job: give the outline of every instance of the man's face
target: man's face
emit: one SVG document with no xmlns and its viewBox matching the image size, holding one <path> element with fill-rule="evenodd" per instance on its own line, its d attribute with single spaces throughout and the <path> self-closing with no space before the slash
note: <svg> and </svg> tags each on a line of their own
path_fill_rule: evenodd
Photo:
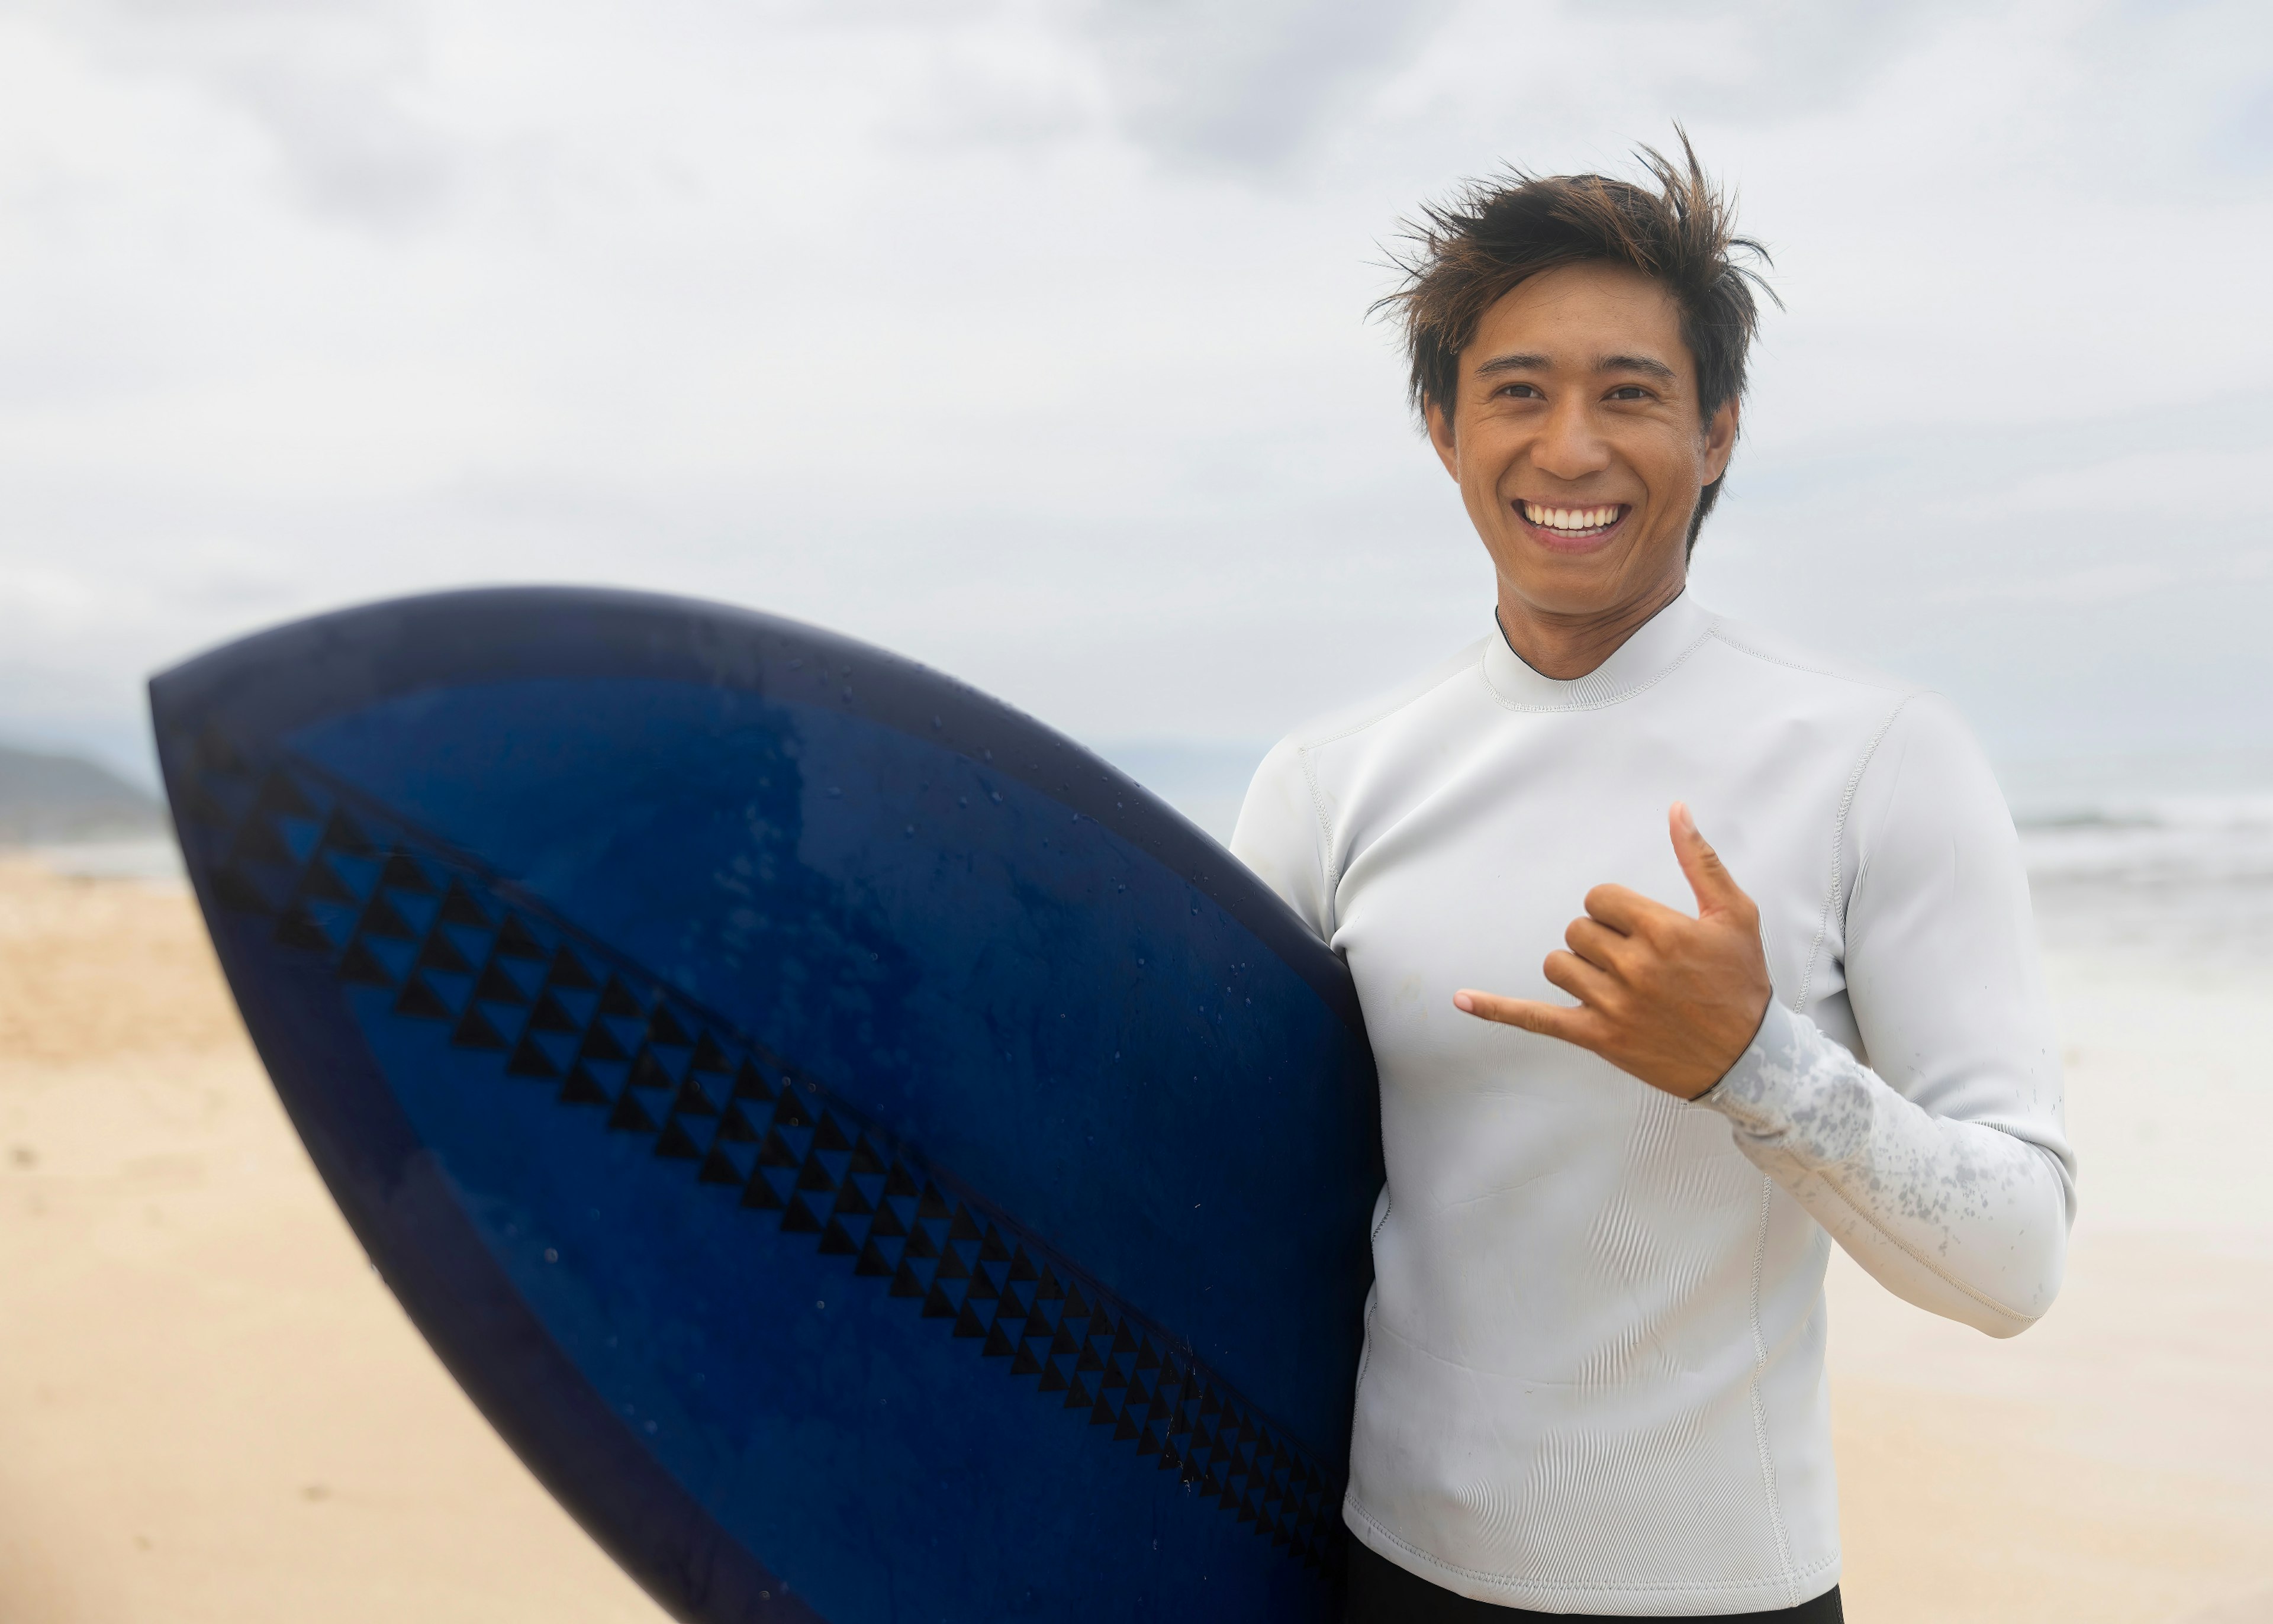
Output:
<svg viewBox="0 0 2273 1624">
<path fill-rule="evenodd" d="M 1680 334 L 1678 306 L 1658 281 L 1624 266 L 1587 261 L 1532 276 L 1490 307 L 1460 361 L 1457 402 L 1451 418 L 1431 408 L 1430 435 L 1495 564 L 1503 589 L 1535 612 L 1553 617 L 1600 615 L 1663 591 L 1684 578 L 1686 530 L 1702 487 L 1721 476 L 1734 443 L 1737 416 L 1734 401 L 1700 423 L 1693 358 Z"/>
</svg>

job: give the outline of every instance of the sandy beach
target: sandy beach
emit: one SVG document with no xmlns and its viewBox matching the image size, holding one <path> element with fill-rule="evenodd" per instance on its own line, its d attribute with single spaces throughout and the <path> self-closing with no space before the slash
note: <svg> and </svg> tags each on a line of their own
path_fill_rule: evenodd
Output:
<svg viewBox="0 0 2273 1624">
<path fill-rule="evenodd" d="M 376 1279 L 301 1152 L 235 1019 L 188 896 L 177 881 L 64 877 L 27 857 L 0 860 L 0 1620 L 67 1624 L 544 1619 L 561 1624 L 661 1618 L 523 1471 L 451 1382 Z M 2254 1163 L 2273 1051 L 2273 966 L 2259 956 L 2215 965 L 2097 949 L 2052 955 L 2086 1192 L 2066 1293 L 2051 1318 L 2015 1342 L 1996 1343 L 1905 1307 L 1842 1261 L 1833 1277 L 1833 1394 L 1842 1483 L 1849 1616 L 1863 1624 L 2022 1620 L 2212 1624 L 2273 1620 L 2273 1392 L 2265 1380 L 2273 1318 L 2273 1200 Z"/>
</svg>

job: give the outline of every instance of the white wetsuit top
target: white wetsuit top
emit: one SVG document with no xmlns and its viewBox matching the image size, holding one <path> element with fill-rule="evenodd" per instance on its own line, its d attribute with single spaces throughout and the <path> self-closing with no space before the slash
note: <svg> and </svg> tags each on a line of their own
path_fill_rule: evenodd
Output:
<svg viewBox="0 0 2273 1624">
<path fill-rule="evenodd" d="M 1494 633 L 1397 693 L 1293 735 L 1270 753 L 1247 796 L 1233 847 L 1347 962 L 1379 1066 L 1385 1163 L 1345 1518 L 1357 1537 L 1388 1560 L 1468 1598 L 1550 1612 L 1690 1617 L 1792 1606 L 1832 1588 L 1840 1560 L 1825 1372 L 1824 1275 L 1831 1240 L 1909 1302 L 2002 1336 L 2043 1315 L 2059 1287 L 2074 1198 L 2059 1066 L 2014 827 L 1983 755 L 1948 704 L 1931 693 L 1792 648 L 1705 611 L 1684 595 L 1582 679 L 1545 678 Z M 1702 1099 L 1684 1104 L 1572 1045 L 1459 1014 L 1450 1000 L 1461 986 L 1568 1003 L 1541 972 L 1593 885 L 1611 880 L 1694 913 L 1668 835 L 1668 805 L 1680 797 L 1759 909 L 1776 996 L 1750 1051 Z"/>
</svg>

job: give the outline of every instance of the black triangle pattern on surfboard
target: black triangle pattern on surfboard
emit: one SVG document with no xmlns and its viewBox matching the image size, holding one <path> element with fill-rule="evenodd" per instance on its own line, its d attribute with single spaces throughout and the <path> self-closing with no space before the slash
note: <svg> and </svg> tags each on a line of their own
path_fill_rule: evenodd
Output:
<svg viewBox="0 0 2273 1624">
<path fill-rule="evenodd" d="M 968 1351 L 975 1374 L 1027 1384 L 1036 1401 L 1083 1415 L 1099 1447 L 1126 1447 L 1316 1571 L 1338 1572 L 1341 1560 L 1340 1486 L 1242 1396 L 1113 1292 L 810 1077 L 527 900 L 506 894 L 476 864 L 416 834 L 304 762 L 257 765 L 209 730 L 186 751 L 194 772 L 182 823 L 222 909 L 269 918 L 279 946 L 325 959 L 340 982 L 405 1019 L 429 1022 L 458 1051 L 494 1067 L 499 1087 L 551 1086 L 562 1107 L 593 1106 L 591 1131 L 649 1136 L 657 1159 L 769 1224 L 787 1243 L 810 1245 Z"/>
</svg>

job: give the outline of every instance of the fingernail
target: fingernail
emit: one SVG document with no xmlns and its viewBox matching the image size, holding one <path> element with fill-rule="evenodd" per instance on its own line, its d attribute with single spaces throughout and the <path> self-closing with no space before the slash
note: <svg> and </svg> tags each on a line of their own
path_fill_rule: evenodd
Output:
<svg viewBox="0 0 2273 1624">
<path fill-rule="evenodd" d="M 1474 1013 L 1474 999 L 1471 994 L 1465 991 L 1455 992 L 1453 999 L 1456 1008 L 1465 1013 Z"/>
</svg>

